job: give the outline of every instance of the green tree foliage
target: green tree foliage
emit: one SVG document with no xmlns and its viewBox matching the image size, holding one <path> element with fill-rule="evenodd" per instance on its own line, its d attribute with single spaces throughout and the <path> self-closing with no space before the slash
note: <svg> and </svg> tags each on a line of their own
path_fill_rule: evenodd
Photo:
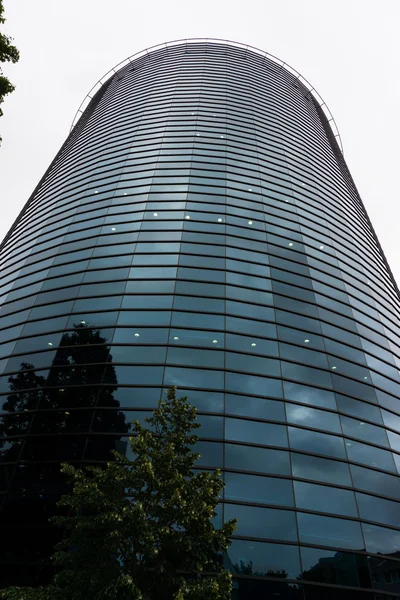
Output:
<svg viewBox="0 0 400 600">
<path fill-rule="evenodd" d="M 12 43 L 12 38 L 0 32 L 0 63 L 9 62 L 16 63 L 19 59 L 19 51 Z M 8 78 L 4 76 L 0 66 L 0 105 L 4 101 L 4 97 L 15 89 L 15 86 L 10 82 Z M 3 0 L 0 0 L 0 25 L 5 24 Z M 0 117 L 4 114 L 0 106 Z M 0 143 L 2 139 L 0 136 Z"/>
<path fill-rule="evenodd" d="M 175 388 L 170 388 L 165 401 L 160 401 L 146 428 L 135 420 L 130 440 L 134 461 L 114 451 L 115 459 L 104 469 L 95 466 L 80 470 L 64 463 L 62 469 L 73 483 L 73 491 L 61 499 L 59 505 L 68 510 L 71 516 L 57 516 L 53 520 L 67 532 L 65 539 L 59 544 L 53 557 L 57 572 L 51 585 L 38 588 L 11 588 L 4 590 L 2 597 L 8 600 L 86 600 L 94 599 L 137 600 L 229 600 L 231 596 L 231 575 L 222 565 L 222 554 L 230 545 L 229 539 L 236 528 L 235 519 L 216 530 L 212 522 L 223 486 L 219 471 L 212 473 L 194 470 L 199 454 L 192 449 L 198 437 L 192 432 L 200 426 L 196 421 L 196 409 L 189 404 L 187 397 L 177 398 Z"/>
</svg>

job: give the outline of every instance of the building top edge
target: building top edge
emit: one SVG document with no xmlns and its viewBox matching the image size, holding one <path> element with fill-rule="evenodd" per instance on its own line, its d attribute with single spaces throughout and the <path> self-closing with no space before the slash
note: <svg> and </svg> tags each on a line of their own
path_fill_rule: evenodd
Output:
<svg viewBox="0 0 400 600">
<path fill-rule="evenodd" d="M 330 110 L 324 100 L 308 80 L 295 69 L 288 64 L 277 57 L 269 53 L 251 45 L 224 39 L 216 38 L 188 38 L 175 40 L 156 45 L 140 51 L 126 58 L 112 68 L 100 79 L 95 84 L 90 90 L 81 103 L 73 119 L 70 131 L 74 128 L 77 123 L 92 99 L 95 95 L 109 79 L 119 71 L 134 61 L 142 57 L 157 51 L 187 44 L 204 44 L 223 45 L 245 50 L 264 57 L 277 64 L 280 68 L 284 69 L 303 85 L 313 97 L 325 115 L 334 136 L 343 155 L 343 147 L 338 127 Z"/>
</svg>

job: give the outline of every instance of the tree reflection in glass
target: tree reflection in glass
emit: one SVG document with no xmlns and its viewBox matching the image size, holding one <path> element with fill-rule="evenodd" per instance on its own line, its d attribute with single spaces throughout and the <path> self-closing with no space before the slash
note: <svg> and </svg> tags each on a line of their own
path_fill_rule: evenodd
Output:
<svg viewBox="0 0 400 600">
<path fill-rule="evenodd" d="M 3 405 L 4 414 L 0 423 L 0 460 L 5 466 L 9 492 L 2 515 L 4 537 L 2 546 L 3 558 L 11 563 L 23 562 L 32 565 L 23 569 L 24 579 L 12 568 L 4 569 L 0 577 L 0 587 L 14 583 L 29 585 L 45 582 L 49 574 L 49 559 L 55 543 L 63 533 L 48 524 L 48 518 L 60 512 L 56 504 L 60 496 L 68 491 L 68 484 L 60 473 L 60 462 L 65 461 L 80 464 L 85 457 L 85 451 L 90 431 L 94 429 L 97 433 L 92 437 L 98 440 L 95 453 L 90 455 L 98 462 L 110 460 L 112 449 L 124 450 L 121 435 L 129 432 L 130 427 L 114 396 L 118 381 L 107 341 L 109 330 L 102 331 L 85 324 L 79 324 L 71 331 L 64 333 L 47 376 L 40 372 L 35 372 L 33 364 L 22 363 L 20 371 L 8 377 L 9 393 Z M 108 385 L 98 394 L 104 378 Z M 94 407 L 108 407 L 97 411 L 94 417 Z M 96 422 L 93 428 L 93 418 Z"/>
</svg>

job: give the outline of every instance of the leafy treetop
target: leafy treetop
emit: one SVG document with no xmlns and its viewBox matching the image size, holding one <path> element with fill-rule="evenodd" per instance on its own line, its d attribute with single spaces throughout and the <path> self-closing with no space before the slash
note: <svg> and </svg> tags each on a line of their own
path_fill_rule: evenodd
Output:
<svg viewBox="0 0 400 600">
<path fill-rule="evenodd" d="M 0 32 L 0 63 L 9 62 L 16 63 L 19 59 L 19 51 L 12 43 L 12 38 Z M 8 94 L 14 91 L 15 87 L 4 74 L 0 65 L 0 104 L 4 101 L 4 97 Z M 0 0 L 0 25 L 5 24 L 3 0 Z M 0 106 L 0 117 L 4 114 Z M 2 139 L 0 136 L 0 143 Z"/>
<path fill-rule="evenodd" d="M 198 438 L 193 432 L 200 426 L 196 421 L 196 409 L 189 404 L 187 397 L 177 398 L 175 388 L 170 388 L 165 401 L 161 400 L 150 418 L 146 419 L 148 429 L 134 420 L 130 445 L 133 456 L 132 460 L 114 451 L 114 459 L 104 468 L 93 466 L 80 470 L 64 463 L 62 470 L 73 483 L 73 491 L 62 498 L 59 504 L 70 511 L 70 516 L 54 517 L 54 521 L 67 532 L 67 537 L 57 547 L 53 559 L 57 572 L 51 585 L 38 588 L 10 588 L 3 591 L 3 598 L 10 600 L 84 600 L 92 599 L 139 600 L 231 600 L 231 574 L 222 567 L 222 554 L 230 545 L 229 539 L 236 528 L 236 520 L 228 521 L 217 531 L 212 522 L 223 486 L 219 470 L 212 473 L 194 470 L 199 454 L 192 449 Z"/>
</svg>

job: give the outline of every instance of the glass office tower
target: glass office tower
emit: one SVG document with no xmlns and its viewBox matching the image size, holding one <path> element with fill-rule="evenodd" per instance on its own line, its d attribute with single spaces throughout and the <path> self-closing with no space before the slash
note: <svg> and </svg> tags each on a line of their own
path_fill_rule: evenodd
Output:
<svg viewBox="0 0 400 600">
<path fill-rule="evenodd" d="M 216 523 L 238 516 L 239 527 L 225 561 L 235 575 L 234 600 L 284 599 L 381 600 L 400 596 L 400 339 L 398 290 L 345 163 L 330 116 L 321 100 L 302 77 L 268 54 L 239 44 L 195 39 L 163 45 L 129 59 L 103 80 L 85 103 L 71 133 L 5 239 L 1 249 L 1 438 L 1 543 L 0 585 L 43 582 L 49 577 L 48 556 L 61 533 L 47 522 L 57 511 L 56 500 L 67 489 L 58 469 L 62 460 L 76 464 L 105 462 L 114 448 L 130 456 L 128 438 L 131 419 L 147 416 L 167 386 L 174 384 L 197 406 L 201 427 L 200 468 L 223 467 L 226 486 Z"/>
</svg>

